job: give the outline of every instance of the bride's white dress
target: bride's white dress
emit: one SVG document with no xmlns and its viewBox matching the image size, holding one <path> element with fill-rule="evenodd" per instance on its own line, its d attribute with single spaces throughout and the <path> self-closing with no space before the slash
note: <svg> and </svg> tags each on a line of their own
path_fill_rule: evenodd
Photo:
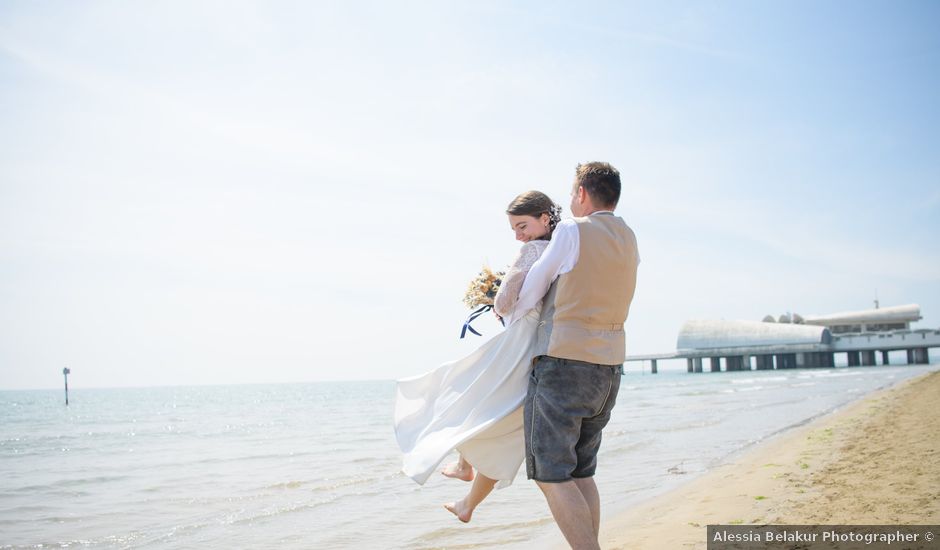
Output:
<svg viewBox="0 0 940 550">
<path fill-rule="evenodd" d="M 511 484 L 524 459 L 523 413 L 522 405 L 527 389 L 536 332 L 541 306 L 523 313 L 513 311 L 525 275 L 547 246 L 548 241 L 531 241 L 525 244 L 504 278 L 494 306 L 509 324 L 506 329 L 489 340 L 468 356 L 445 364 L 423 375 L 398 381 L 394 415 L 396 437 L 404 455 L 402 471 L 422 485 L 448 454 L 456 448 L 481 474 L 499 481 L 497 488 Z"/>
</svg>

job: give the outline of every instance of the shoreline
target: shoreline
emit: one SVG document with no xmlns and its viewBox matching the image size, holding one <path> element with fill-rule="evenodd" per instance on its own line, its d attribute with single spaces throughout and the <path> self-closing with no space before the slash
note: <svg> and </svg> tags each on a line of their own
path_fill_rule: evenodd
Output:
<svg viewBox="0 0 940 550">
<path fill-rule="evenodd" d="M 940 479 L 940 375 L 940 371 L 935 371 L 874 391 L 835 410 L 788 429 L 734 455 L 720 465 L 667 492 L 602 520 L 600 538 L 602 549 L 655 549 L 666 548 L 705 549 L 707 524 L 940 524 L 940 501 L 935 480 Z"/>
</svg>

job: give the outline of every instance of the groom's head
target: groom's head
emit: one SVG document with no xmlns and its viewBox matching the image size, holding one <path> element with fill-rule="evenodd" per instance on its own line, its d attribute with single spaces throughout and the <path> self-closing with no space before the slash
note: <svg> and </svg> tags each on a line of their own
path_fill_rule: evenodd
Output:
<svg viewBox="0 0 940 550">
<path fill-rule="evenodd" d="M 613 211 L 619 201 L 621 188 L 620 175 L 616 168 L 605 162 L 591 162 L 584 164 L 579 164 L 576 169 L 576 175 L 572 192 L 571 211 L 574 216 L 585 216 L 597 211 Z"/>
</svg>

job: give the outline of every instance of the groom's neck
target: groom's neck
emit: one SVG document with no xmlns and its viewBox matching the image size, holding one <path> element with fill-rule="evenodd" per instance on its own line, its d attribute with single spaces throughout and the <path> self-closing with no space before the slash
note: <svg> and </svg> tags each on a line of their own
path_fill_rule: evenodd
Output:
<svg viewBox="0 0 940 550">
<path fill-rule="evenodd" d="M 610 207 L 595 207 L 591 206 L 591 207 L 584 209 L 582 216 L 586 217 L 595 213 L 602 212 L 613 212 L 614 208 Z"/>
</svg>

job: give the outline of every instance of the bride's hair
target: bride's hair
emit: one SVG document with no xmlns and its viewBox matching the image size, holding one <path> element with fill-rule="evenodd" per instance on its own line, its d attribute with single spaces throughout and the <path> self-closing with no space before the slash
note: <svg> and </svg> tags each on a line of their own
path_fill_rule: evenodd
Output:
<svg viewBox="0 0 940 550">
<path fill-rule="evenodd" d="M 561 219 L 562 208 L 544 193 L 535 190 L 531 190 L 518 195 L 508 206 L 506 213 L 510 215 L 523 215 L 532 216 L 537 218 L 544 214 L 549 215 L 549 232 L 544 238 L 549 239 L 557 224 Z"/>
</svg>

